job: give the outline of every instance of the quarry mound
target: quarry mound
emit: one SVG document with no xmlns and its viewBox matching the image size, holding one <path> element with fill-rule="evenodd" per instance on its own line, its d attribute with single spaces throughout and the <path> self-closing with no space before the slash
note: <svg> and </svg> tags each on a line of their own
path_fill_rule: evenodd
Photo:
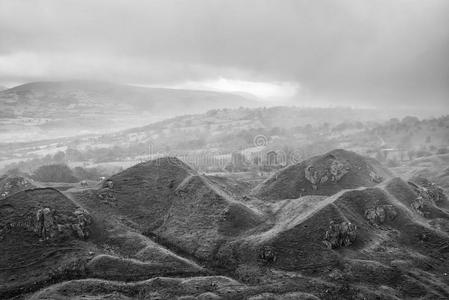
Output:
<svg viewBox="0 0 449 300">
<path fill-rule="evenodd" d="M 361 187 L 370 187 L 376 185 L 392 176 L 391 172 L 374 159 L 362 156 L 353 152 L 339 149 L 336 149 L 325 154 L 313 157 L 297 164 L 289 166 L 279 171 L 260 184 L 253 190 L 253 194 L 260 199 L 271 200 L 292 199 L 307 195 L 321 195 L 330 196 L 344 189 L 351 189 Z"/>
</svg>

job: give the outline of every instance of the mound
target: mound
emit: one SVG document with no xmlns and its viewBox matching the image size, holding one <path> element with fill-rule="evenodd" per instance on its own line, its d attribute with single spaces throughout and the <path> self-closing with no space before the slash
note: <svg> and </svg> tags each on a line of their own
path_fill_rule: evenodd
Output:
<svg viewBox="0 0 449 300">
<path fill-rule="evenodd" d="M 417 280 L 425 280 L 428 284 L 419 286 L 419 296 L 431 293 L 443 298 L 449 296 L 449 288 L 443 284 L 444 288 L 440 289 L 439 284 L 425 271 L 431 268 L 438 268 L 445 256 L 449 243 L 449 227 L 445 227 L 449 218 L 449 213 L 439 208 L 429 197 L 421 200 L 425 202 L 419 207 L 415 203 L 421 196 L 415 187 L 398 178 L 393 178 L 376 187 L 362 188 L 341 191 L 331 197 L 307 196 L 292 200 L 286 200 L 275 203 L 275 218 L 271 229 L 254 233 L 223 244 L 217 253 L 217 258 L 238 269 L 250 266 L 279 269 L 294 272 L 300 272 L 314 276 L 339 271 L 342 279 L 349 282 L 360 281 L 370 284 L 387 285 L 403 293 L 400 297 L 414 296 L 411 291 L 402 290 L 401 277 L 409 284 Z M 396 260 L 407 262 L 408 267 L 401 271 L 392 266 Z M 410 269 L 415 273 L 412 277 Z"/>
<path fill-rule="evenodd" d="M 298 198 L 305 195 L 332 195 L 344 189 L 351 189 L 361 187 L 370 187 L 375 185 L 392 176 L 392 173 L 373 159 L 365 157 L 349 151 L 338 149 L 322 155 L 313 157 L 298 164 L 287 167 L 281 170 L 260 184 L 253 190 L 253 194 L 261 199 L 270 200 L 289 199 Z"/>
<path fill-rule="evenodd" d="M 211 259 L 216 247 L 225 240 L 235 236 L 240 235 L 262 223 L 264 218 L 262 214 L 255 210 L 235 201 L 211 183 L 205 178 L 201 176 L 191 176 L 180 185 L 176 190 L 176 196 L 173 201 L 170 208 L 165 217 L 164 222 L 154 233 L 166 242 L 179 248 L 201 259 Z"/>
<path fill-rule="evenodd" d="M 131 222 L 138 226 L 141 231 L 148 231 L 160 226 L 164 219 L 164 217 L 176 197 L 176 189 L 182 182 L 196 173 L 190 167 L 178 159 L 171 157 L 167 157 L 154 160 L 136 165 L 117 174 L 105 181 L 103 188 L 96 192 L 97 205 L 102 203 L 113 208 L 113 213 L 123 216 Z"/>
<path fill-rule="evenodd" d="M 0 282 L 5 283 L 0 289 L 0 298 L 24 291 L 25 287 L 29 289 L 33 289 L 42 284 L 56 279 L 76 277 L 79 273 L 80 267 L 89 257 L 89 252 L 95 250 L 94 246 L 84 240 L 89 234 L 89 228 L 92 221 L 89 214 L 80 208 L 58 191 L 50 188 L 38 188 L 30 190 L 22 191 L 0 200 L 0 254 Z M 18 276 L 18 274 L 27 274 L 27 276 Z"/>
<path fill-rule="evenodd" d="M 205 176 L 198 175 L 187 165 L 178 159 L 169 157 L 154 160 L 134 166 L 106 180 L 102 189 L 91 191 L 87 201 L 79 200 L 93 211 L 98 204 L 109 214 L 116 216 L 128 226 L 152 238 L 164 246 L 178 250 L 189 256 L 209 260 L 217 245 L 228 239 L 245 233 L 263 222 L 264 216 L 257 210 L 235 200 Z"/>
<path fill-rule="evenodd" d="M 37 185 L 31 180 L 21 176 L 5 176 L 1 178 L 0 179 L 0 198 L 4 198 L 11 195 L 24 190 L 31 189 L 37 187 Z"/>
</svg>

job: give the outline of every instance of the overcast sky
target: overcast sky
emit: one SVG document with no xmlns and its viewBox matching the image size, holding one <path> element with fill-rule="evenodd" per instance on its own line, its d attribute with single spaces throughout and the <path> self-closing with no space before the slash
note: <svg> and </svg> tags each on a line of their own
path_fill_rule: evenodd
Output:
<svg viewBox="0 0 449 300">
<path fill-rule="evenodd" d="M 445 0 L 324 0 L 218 1 L 210 0 L 194 1 L 154 1 L 130 0 L 78 1 L 0 0 L 0 86 L 31 81 L 71 79 L 93 79 L 143 85 L 232 90 L 251 93 L 263 99 L 290 98 L 301 104 L 314 102 L 338 105 L 383 106 L 429 106 L 449 108 L 449 1 Z"/>
</svg>

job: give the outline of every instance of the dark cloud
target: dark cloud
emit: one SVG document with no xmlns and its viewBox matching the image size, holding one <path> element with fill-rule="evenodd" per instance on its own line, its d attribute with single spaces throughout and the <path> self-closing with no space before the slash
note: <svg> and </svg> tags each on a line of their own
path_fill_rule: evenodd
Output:
<svg viewBox="0 0 449 300">
<path fill-rule="evenodd" d="M 377 1 L 347 0 L 218 1 L 211 0 L 195 1 L 40 1 L 2 0 L 0 4 L 0 81 L 6 82 L 68 78 L 88 78 L 147 84 L 178 83 L 184 81 L 207 80 L 220 77 L 246 81 L 291 82 L 299 84 L 311 96 L 337 104 L 346 104 L 411 106 L 432 105 L 448 108 L 449 82 L 449 0 L 381 0 Z"/>
</svg>

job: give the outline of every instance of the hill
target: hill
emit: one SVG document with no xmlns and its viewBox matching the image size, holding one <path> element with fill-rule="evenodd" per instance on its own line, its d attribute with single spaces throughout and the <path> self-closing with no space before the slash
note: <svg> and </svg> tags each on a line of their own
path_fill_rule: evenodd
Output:
<svg viewBox="0 0 449 300">
<path fill-rule="evenodd" d="M 337 149 L 322 155 L 316 156 L 294 165 L 289 166 L 279 171 L 254 188 L 253 193 L 257 198 L 273 200 L 297 198 L 306 195 L 325 195 L 330 196 L 344 189 L 373 186 L 390 177 L 392 173 L 372 158 L 367 158 L 353 152 L 339 149 Z"/>
<path fill-rule="evenodd" d="M 89 214 L 59 192 L 50 188 L 36 188 L 18 192 L 0 200 L 0 250 L 2 254 L 0 260 L 0 298 L 29 290 L 33 290 L 58 278 L 70 278 L 77 277 L 80 271 L 79 267 L 89 258 L 89 251 L 95 251 L 96 247 L 84 239 L 90 234 L 91 219 Z M 18 274 L 28 274 L 25 276 L 18 276 Z M 43 213 L 44 208 L 49 209 Z"/>
<path fill-rule="evenodd" d="M 187 254 L 205 260 L 210 260 L 217 245 L 230 236 L 236 236 L 263 222 L 263 215 L 256 210 L 236 201 L 206 177 L 199 175 L 190 167 L 175 157 L 168 157 L 154 160 L 134 166 L 107 179 L 105 185 L 99 189 L 89 191 L 78 197 L 87 207 L 94 209 L 100 204 L 104 212 L 121 217 L 129 226 L 163 244 L 181 250 Z"/>
<path fill-rule="evenodd" d="M 207 273 L 203 268 L 163 247 L 118 221 L 120 219 L 112 215 L 105 216 L 101 211 L 89 210 L 89 212 L 67 193 L 68 197 L 53 188 L 32 188 L 12 194 L 0 200 L 0 250 L 2 254 L 0 261 L 0 295 L 2 299 L 26 292 L 36 290 L 45 285 L 75 278 L 96 278 L 114 280 L 128 280 L 145 279 L 149 276 L 163 275 L 182 276 L 202 275 Z M 20 274 L 27 274 L 27 276 L 17 276 Z"/>
<path fill-rule="evenodd" d="M 360 188 L 341 191 L 331 197 L 317 196 L 305 196 L 298 199 L 286 200 L 273 204 L 274 219 L 270 229 L 257 232 L 224 244 L 217 253 L 219 257 L 229 266 L 234 265 L 238 270 L 250 266 L 255 274 L 266 274 L 265 268 L 277 269 L 330 279 L 334 282 L 359 282 L 363 285 L 388 286 L 395 290 L 386 293 L 401 298 L 432 296 L 440 300 L 449 296 L 449 286 L 441 277 L 447 265 L 446 256 L 449 239 L 449 213 L 440 207 L 447 207 L 449 200 L 436 197 L 422 186 L 408 183 L 398 178 L 393 178 L 375 187 Z M 351 288 L 339 297 L 351 298 Z M 413 290 L 406 290 L 411 285 L 415 286 Z M 383 299 L 386 295 L 377 295 Z"/>
<path fill-rule="evenodd" d="M 93 81 L 64 81 L 60 82 L 32 82 L 9 89 L 0 92 L 0 124 L 2 141 L 34 140 L 55 137 L 94 133 L 99 133 L 133 127 L 141 125 L 182 114 L 188 114 L 204 112 L 211 109 L 226 107 L 254 106 L 253 100 L 237 95 L 217 92 L 152 88 L 148 88 Z"/>
<path fill-rule="evenodd" d="M 22 216 L 34 215 L 38 203 L 66 215 L 80 207 L 88 211 L 89 221 L 84 239 L 72 231 L 69 238 L 39 242 L 35 232 L 26 228 L 11 235 L 4 235 L 7 242 L 0 245 L 7 255 L 3 259 L 5 278 L 2 295 L 9 296 L 49 286 L 31 295 L 31 299 L 57 298 L 128 299 L 290 299 L 404 299 L 416 298 L 444 299 L 449 297 L 449 283 L 447 278 L 449 239 L 449 201 L 443 189 L 419 176 L 408 181 L 392 176 L 391 172 L 374 161 L 344 150 L 335 150 L 303 162 L 304 179 L 314 181 L 317 187 L 309 186 L 311 194 L 285 199 L 259 198 L 255 195 L 245 197 L 247 186 L 238 184 L 238 178 L 227 180 L 198 174 L 188 165 L 173 157 L 165 157 L 135 165 L 95 185 L 71 188 L 62 194 L 52 189 L 35 189 L 19 192 L 0 201 L 4 221 L 10 223 Z M 45 274 L 50 263 L 62 271 L 52 279 L 42 278 L 37 285 L 16 277 L 15 266 L 29 268 L 32 275 L 40 268 Z M 30 257 L 24 267 L 20 256 L 33 255 L 37 251 L 48 260 L 44 261 Z M 285 179 L 296 180 L 300 175 L 290 172 Z M 31 252 L 27 247 L 31 240 L 37 245 Z M 66 249 L 72 249 L 69 257 L 61 257 Z M 27 211 L 15 210 L 14 205 L 23 206 Z M 17 247 L 27 250 L 28 255 L 17 251 Z M 77 253 L 70 245 L 78 245 Z M 331 174 L 327 181 L 320 179 Z M 326 193 L 313 194 L 321 189 Z M 310 164 L 313 168 L 305 171 Z"/>
</svg>

